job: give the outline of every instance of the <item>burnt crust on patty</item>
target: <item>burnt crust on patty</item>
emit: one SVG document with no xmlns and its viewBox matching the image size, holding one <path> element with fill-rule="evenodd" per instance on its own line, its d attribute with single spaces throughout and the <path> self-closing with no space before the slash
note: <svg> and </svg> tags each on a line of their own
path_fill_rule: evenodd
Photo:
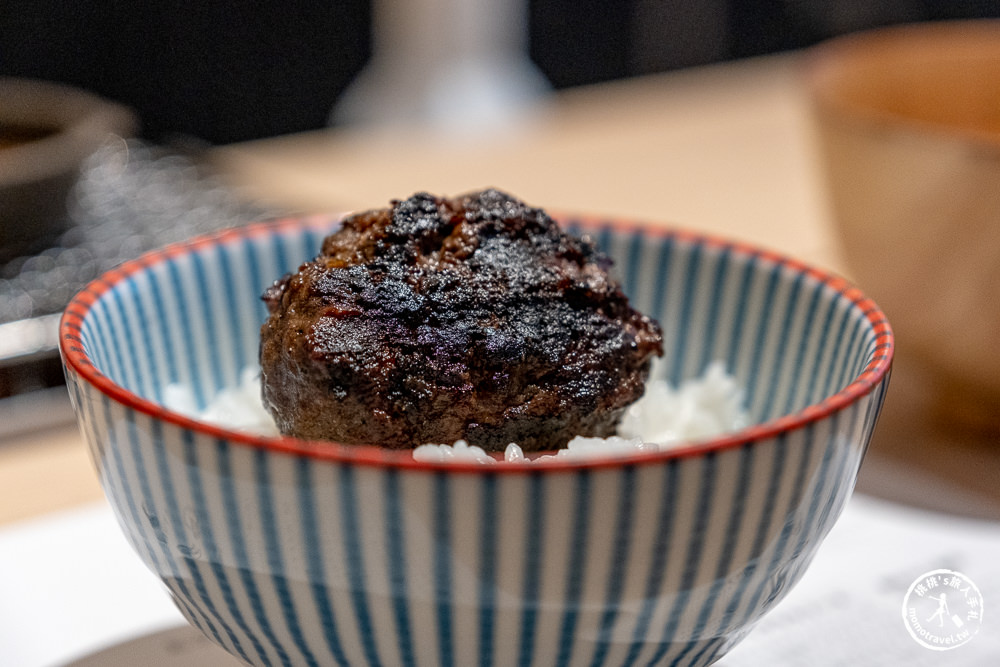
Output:
<svg viewBox="0 0 1000 667">
<path fill-rule="evenodd" d="M 576 435 L 603 437 L 612 435 L 625 408 L 642 395 L 652 356 L 663 354 L 659 325 L 631 308 L 619 285 L 609 277 L 610 260 L 588 240 L 567 234 L 545 212 L 491 188 L 450 199 L 419 193 L 383 209 L 352 215 L 324 241 L 319 255 L 270 287 L 263 297 L 270 314 L 261 331 L 262 398 L 282 433 L 301 438 L 405 448 L 464 439 L 489 451 L 501 451 L 512 441 L 527 451 L 557 449 Z"/>
</svg>

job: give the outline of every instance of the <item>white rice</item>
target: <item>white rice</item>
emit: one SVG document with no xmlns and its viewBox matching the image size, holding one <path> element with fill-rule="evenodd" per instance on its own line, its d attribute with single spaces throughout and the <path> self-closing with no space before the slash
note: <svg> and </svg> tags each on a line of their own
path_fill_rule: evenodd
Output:
<svg viewBox="0 0 1000 667">
<path fill-rule="evenodd" d="M 728 374 L 721 362 L 713 362 L 701 376 L 683 382 L 676 388 L 662 380 L 651 380 L 643 397 L 629 407 L 620 424 L 617 435 L 608 438 L 576 437 L 557 453 L 529 459 L 517 444 L 512 443 L 505 449 L 504 461 L 523 462 L 554 460 L 573 460 L 667 450 L 695 440 L 710 438 L 740 429 L 751 422 L 743 405 L 744 393 L 735 378 Z M 171 385 L 165 388 L 163 402 L 167 408 L 206 422 L 252 433 L 271 436 L 280 434 L 271 417 L 260 401 L 259 369 L 249 368 L 242 372 L 240 386 L 220 392 L 200 411 L 190 388 L 182 385 Z M 415 460 L 427 462 L 474 461 L 489 464 L 496 463 L 496 459 L 481 448 L 461 440 L 451 444 L 424 444 L 413 450 Z"/>
<path fill-rule="evenodd" d="M 276 436 L 280 433 L 273 419 L 263 406 L 261 399 L 260 372 L 258 368 L 246 368 L 241 373 L 240 383 L 237 387 L 224 389 L 216 394 L 203 409 L 199 410 L 195 396 L 190 386 L 182 384 L 172 384 L 165 387 L 163 395 L 163 404 L 169 409 L 193 418 L 216 425 L 264 436 Z"/>
</svg>

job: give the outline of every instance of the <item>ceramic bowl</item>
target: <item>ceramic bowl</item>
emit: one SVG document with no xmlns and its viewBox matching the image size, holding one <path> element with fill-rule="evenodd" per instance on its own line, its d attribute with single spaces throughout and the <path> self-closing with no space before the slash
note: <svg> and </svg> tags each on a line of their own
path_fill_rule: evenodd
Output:
<svg viewBox="0 0 1000 667">
<path fill-rule="evenodd" d="M 1000 357 L 995 343 L 1000 321 L 1000 20 L 898 26 L 857 34 L 823 43 L 811 54 L 807 79 L 830 200 L 850 274 L 888 313 L 900 338 L 900 360 L 928 377 L 932 404 L 941 415 L 1000 430 Z"/>
<path fill-rule="evenodd" d="M 521 665 L 526 664 L 709 664 L 729 650 L 798 581 L 850 495 L 886 391 L 894 343 L 889 326 L 877 306 L 845 281 L 769 252 L 702 236 L 620 222 L 565 220 L 570 227 L 587 231 L 615 258 L 618 274 L 637 307 L 658 317 L 664 328 L 666 377 L 674 381 L 700 374 L 712 360 L 721 360 L 742 384 L 756 425 L 727 436 L 661 453 L 542 465 L 415 462 L 408 452 L 248 435 L 188 419 L 161 407 L 165 384 L 183 383 L 203 402 L 221 388 L 237 386 L 241 369 L 256 364 L 259 325 L 266 314 L 259 295 L 276 278 L 314 255 L 337 220 L 308 218 L 244 227 L 167 248 L 126 264 L 85 288 L 70 304 L 61 322 L 61 343 L 70 394 L 108 498 L 132 547 L 163 582 L 184 615 L 214 641 L 249 664 Z"/>
<path fill-rule="evenodd" d="M 68 226 L 67 199 L 84 160 L 112 136 L 130 136 L 137 127 L 137 119 L 131 110 L 86 91 L 56 83 L 22 78 L 0 77 L 0 262 L 38 249 L 53 241 Z"/>
</svg>

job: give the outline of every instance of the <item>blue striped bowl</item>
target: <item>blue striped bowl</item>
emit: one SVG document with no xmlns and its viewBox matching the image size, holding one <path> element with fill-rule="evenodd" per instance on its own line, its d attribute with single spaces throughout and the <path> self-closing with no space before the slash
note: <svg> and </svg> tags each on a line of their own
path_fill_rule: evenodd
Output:
<svg viewBox="0 0 1000 667">
<path fill-rule="evenodd" d="M 313 255 L 336 220 L 306 218 L 231 230 L 146 255 L 91 283 L 69 306 L 61 323 L 61 347 L 71 396 L 107 496 L 132 547 L 165 584 L 184 616 L 225 649 L 253 665 L 419 665 L 710 664 L 735 644 L 798 580 L 848 499 L 883 400 L 893 351 L 892 333 L 880 309 L 844 281 L 768 252 L 691 234 L 594 221 L 568 220 L 566 224 L 589 231 L 616 260 L 618 273 L 639 309 L 657 316 L 664 328 L 666 376 L 673 381 L 700 374 L 708 362 L 721 359 L 746 388 L 748 408 L 759 425 L 719 439 L 632 458 L 529 466 L 418 463 L 405 452 L 247 435 L 194 421 L 160 407 L 165 384 L 184 383 L 203 402 L 222 388 L 238 385 L 240 369 L 256 364 L 259 325 L 266 314 L 258 296 L 274 279 Z"/>
</svg>

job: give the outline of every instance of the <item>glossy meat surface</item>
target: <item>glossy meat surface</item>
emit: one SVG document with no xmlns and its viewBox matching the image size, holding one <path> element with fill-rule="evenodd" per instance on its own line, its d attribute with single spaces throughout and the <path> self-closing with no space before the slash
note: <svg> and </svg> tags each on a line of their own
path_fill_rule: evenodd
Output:
<svg viewBox="0 0 1000 667">
<path fill-rule="evenodd" d="M 545 212 L 494 189 L 449 199 L 421 193 L 383 208 L 345 219 L 342 228 L 325 239 L 319 256 L 276 283 L 264 296 L 271 315 L 262 328 L 260 355 L 264 401 L 283 433 L 303 438 L 404 448 L 463 439 L 492 451 L 501 451 L 511 441 L 530 451 L 559 448 L 575 435 L 611 436 L 624 409 L 642 394 L 652 357 L 662 353 L 659 325 L 632 309 L 608 271 L 610 261 L 588 241 L 565 234 Z"/>
</svg>

